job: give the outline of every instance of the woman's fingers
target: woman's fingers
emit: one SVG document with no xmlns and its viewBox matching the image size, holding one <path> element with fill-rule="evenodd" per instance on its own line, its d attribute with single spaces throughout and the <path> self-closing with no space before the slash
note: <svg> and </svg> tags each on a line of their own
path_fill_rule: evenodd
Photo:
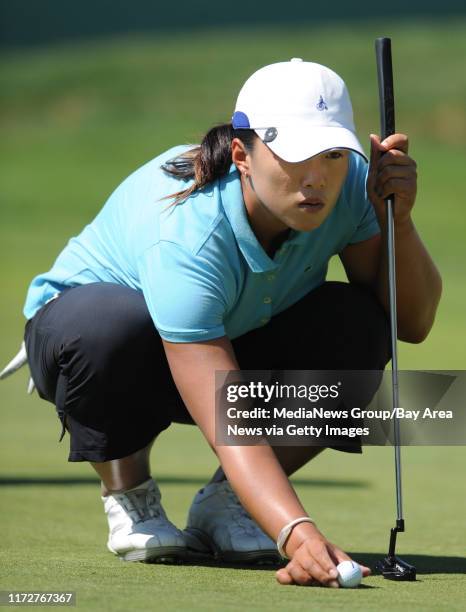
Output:
<svg viewBox="0 0 466 612">
<path fill-rule="evenodd" d="M 381 217 L 384 218 L 386 214 L 386 208 L 385 199 L 391 196 L 395 196 L 396 208 L 396 221 L 400 223 L 409 217 L 415 201 L 417 192 L 417 163 L 407 155 L 408 147 L 408 138 L 400 133 L 387 138 L 382 144 L 378 136 L 371 135 L 371 156 L 367 180 L 367 193 L 370 200 Z M 389 149 L 390 146 L 395 148 Z"/>
<path fill-rule="evenodd" d="M 293 560 L 288 564 L 287 569 L 290 575 L 295 583 L 304 586 L 309 586 L 317 581 L 320 582 L 318 578 L 314 573 L 311 568 L 303 568 L 298 561 Z"/>
<path fill-rule="evenodd" d="M 338 573 L 335 563 L 332 558 L 327 547 L 328 543 L 324 540 L 306 540 L 294 554 L 293 558 L 284 569 L 277 572 L 277 580 L 283 584 L 291 584 L 308 585 L 318 583 L 327 586 L 338 587 Z"/>
<path fill-rule="evenodd" d="M 329 580 L 336 579 L 338 575 L 338 572 L 336 568 L 336 564 L 332 558 L 329 551 L 331 547 L 329 543 L 324 542 L 315 545 L 311 550 L 314 558 L 318 564 L 319 568 L 323 573 L 323 581 Z"/>
<path fill-rule="evenodd" d="M 336 566 L 343 561 L 350 560 L 352 559 L 345 552 L 335 545 L 331 544 L 329 546 L 329 553 L 334 561 L 335 565 Z"/>
<path fill-rule="evenodd" d="M 308 586 L 318 584 L 324 586 L 339 587 L 337 566 L 340 562 L 351 560 L 350 556 L 333 544 L 321 536 L 303 541 L 301 545 L 295 551 L 293 557 L 285 567 L 280 569 L 276 573 L 276 578 L 279 583 L 285 585 L 294 585 Z M 363 577 L 370 575 L 372 571 L 367 566 L 360 565 Z"/>
<path fill-rule="evenodd" d="M 347 560 L 355 561 L 349 557 L 346 553 L 336 546 L 334 544 L 331 549 L 332 553 L 335 557 L 337 564 Z M 359 564 L 360 565 L 363 577 L 367 577 L 372 573 L 370 568 L 366 566 Z"/>
<path fill-rule="evenodd" d="M 276 572 L 276 578 L 279 583 L 285 585 L 313 586 L 320 585 L 338 587 L 338 582 L 335 580 L 324 583 L 322 583 L 313 575 L 314 569 L 304 569 L 297 561 L 293 560 L 284 568 L 282 568 Z"/>
<path fill-rule="evenodd" d="M 391 178 L 381 185 L 376 187 L 376 192 L 381 199 L 384 199 L 392 195 L 394 195 L 400 198 L 411 201 L 417 185 L 410 179 L 406 178 Z"/>
<path fill-rule="evenodd" d="M 397 133 L 389 136 L 382 141 L 379 135 L 373 134 L 370 135 L 371 153 L 373 148 L 377 151 L 381 151 L 382 155 L 386 151 L 390 150 L 395 149 L 399 150 L 407 154 L 409 149 L 409 140 L 407 134 Z"/>
<path fill-rule="evenodd" d="M 378 186 L 382 183 L 391 178 L 400 178 L 411 177 L 416 179 L 417 175 L 416 170 L 417 166 L 415 161 L 407 155 L 408 147 L 408 140 L 406 135 L 402 134 L 395 134 L 381 143 L 379 136 L 371 135 L 371 153 L 368 177 L 368 188 Z"/>
<path fill-rule="evenodd" d="M 394 178 L 413 179 L 417 177 L 417 172 L 414 164 L 398 165 L 390 164 L 382 168 L 378 173 L 376 177 L 376 185 L 381 185 Z"/>
<path fill-rule="evenodd" d="M 415 161 L 401 153 L 397 151 L 392 151 L 386 154 L 386 158 L 382 158 L 378 163 L 374 164 L 368 177 L 368 183 L 373 184 L 383 182 L 394 177 L 408 177 L 417 178 L 417 165 Z"/>
<path fill-rule="evenodd" d="M 380 144 L 387 150 L 393 149 L 397 149 L 404 152 L 404 153 L 408 153 L 409 147 L 409 140 L 407 134 L 397 133 L 389 136 L 383 140 Z"/>
<path fill-rule="evenodd" d="M 320 583 L 325 585 L 332 581 L 336 579 L 336 575 L 331 575 L 325 568 L 319 558 L 311 558 L 306 559 L 300 563 L 300 569 L 302 568 L 307 574 L 316 580 Z M 301 561 L 299 559 L 298 563 Z"/>
<path fill-rule="evenodd" d="M 369 576 L 372 572 L 370 568 L 366 566 L 359 564 L 360 565 L 363 577 L 365 577 Z"/>
<path fill-rule="evenodd" d="M 276 573 L 276 578 L 279 583 L 285 585 L 289 585 L 294 584 L 293 578 L 292 578 L 287 569 L 288 568 L 280 568 Z"/>
<path fill-rule="evenodd" d="M 303 586 L 307 585 L 308 586 L 313 583 L 314 583 L 314 579 L 303 568 L 299 568 L 296 563 L 291 561 L 286 567 L 281 569 L 276 572 L 276 577 L 278 582 L 284 585 L 288 585 L 295 584 Z"/>
</svg>

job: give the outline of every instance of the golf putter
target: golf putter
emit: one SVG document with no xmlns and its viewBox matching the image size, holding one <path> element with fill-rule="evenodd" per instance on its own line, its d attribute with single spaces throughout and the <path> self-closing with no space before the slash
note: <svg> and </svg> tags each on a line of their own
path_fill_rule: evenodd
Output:
<svg viewBox="0 0 466 612">
<path fill-rule="evenodd" d="M 416 581 L 416 568 L 395 555 L 397 533 L 404 532 L 405 528 L 403 515 L 402 496 L 400 438 L 400 431 L 398 418 L 394 418 L 394 441 L 397 513 L 396 526 L 391 529 L 388 555 L 382 560 L 376 563 L 377 570 L 387 579 L 401 581 Z M 391 38 L 377 38 L 375 44 L 378 79 L 381 129 L 382 140 L 395 133 L 394 95 L 391 49 Z M 395 259 L 394 222 L 394 197 L 390 196 L 386 198 L 387 214 L 387 234 L 389 289 L 390 319 L 392 355 L 392 395 L 393 409 L 399 406 L 397 346 L 396 276 Z"/>
</svg>

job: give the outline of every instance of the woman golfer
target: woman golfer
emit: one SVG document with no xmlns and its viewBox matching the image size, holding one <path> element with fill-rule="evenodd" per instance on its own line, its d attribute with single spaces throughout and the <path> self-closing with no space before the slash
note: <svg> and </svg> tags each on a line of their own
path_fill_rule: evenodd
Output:
<svg viewBox="0 0 466 612">
<path fill-rule="evenodd" d="M 40 396 L 55 404 L 63 427 L 70 435 L 70 461 L 89 461 L 102 480 L 102 498 L 110 529 L 108 549 L 125 560 L 159 561 L 188 558 L 190 549 L 215 554 L 218 559 L 256 563 L 277 560 L 277 548 L 290 562 L 276 573 L 279 583 L 336 585 L 336 564 L 349 557 L 323 535 L 301 504 L 287 477 L 323 450 L 312 446 L 216 446 L 214 427 L 215 370 L 260 369 L 383 369 L 390 358 L 385 249 L 385 196 L 395 194 L 399 338 L 408 342 L 422 342 L 431 328 L 441 292 L 441 279 L 410 218 L 416 194 L 416 164 L 408 155 L 408 138 L 398 133 L 382 141 L 372 134 L 369 166 L 355 134 L 350 99 L 343 79 L 326 67 L 297 58 L 261 68 L 247 80 L 239 94 L 232 122 L 209 130 L 199 146 L 177 146 L 155 158 L 126 179 L 111 196 L 96 218 L 65 246 L 50 271 L 34 278 L 27 294 L 25 340 L 31 373 Z M 181 531 L 165 516 L 157 483 L 150 475 L 149 454 L 154 439 L 173 422 L 197 424 L 222 465 L 192 501 L 186 531 Z M 326 282 L 327 263 L 335 253 L 341 257 L 349 283 Z"/>
</svg>

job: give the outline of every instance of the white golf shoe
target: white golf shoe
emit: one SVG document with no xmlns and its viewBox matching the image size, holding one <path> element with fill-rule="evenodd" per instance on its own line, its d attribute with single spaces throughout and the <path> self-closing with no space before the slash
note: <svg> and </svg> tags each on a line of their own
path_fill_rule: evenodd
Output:
<svg viewBox="0 0 466 612">
<path fill-rule="evenodd" d="M 218 561 L 254 564 L 276 564 L 281 562 L 275 543 L 259 527 L 252 519 L 243 507 L 227 480 L 223 481 L 208 484 L 196 494 L 189 511 L 187 525 L 184 532 L 188 547 L 200 553 L 213 555 Z"/>
<path fill-rule="evenodd" d="M 188 556 L 184 534 L 169 521 L 161 504 L 161 494 L 152 477 L 145 482 L 130 490 L 120 493 L 116 493 L 102 498 L 110 530 L 107 546 L 110 551 L 126 561 L 165 562 L 176 562 Z"/>
</svg>

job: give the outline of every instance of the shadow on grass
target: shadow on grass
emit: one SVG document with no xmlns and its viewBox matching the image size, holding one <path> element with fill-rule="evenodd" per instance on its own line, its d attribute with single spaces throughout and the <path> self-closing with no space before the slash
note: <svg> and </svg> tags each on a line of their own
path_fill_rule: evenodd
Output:
<svg viewBox="0 0 466 612">
<path fill-rule="evenodd" d="M 428 555 L 408 554 L 401 558 L 416 567 L 418 576 L 436 574 L 466 574 L 466 557 L 452 557 Z M 184 562 L 185 565 L 253 570 L 258 571 L 269 571 L 276 570 L 286 565 L 287 561 L 286 562 L 255 566 L 242 563 L 228 563 L 200 556 L 194 558 Z M 353 559 L 371 568 L 374 576 L 378 574 L 375 568 L 376 562 L 384 558 L 385 553 L 347 552 Z M 373 588 L 368 585 L 362 585 L 368 588 Z"/>
<path fill-rule="evenodd" d="M 49 477 L 31 476 L 0 476 L 0 486 L 43 486 L 54 485 L 61 486 L 97 485 L 101 482 L 97 477 L 91 476 L 68 477 L 64 476 Z M 371 483 L 361 480 L 317 479 L 291 478 L 292 482 L 296 486 L 339 488 L 369 488 Z M 201 477 L 168 476 L 158 475 L 155 478 L 159 484 L 190 484 L 203 486 L 210 480 L 210 476 Z"/>
<path fill-rule="evenodd" d="M 402 559 L 410 564 L 415 566 L 418 575 L 439 574 L 466 574 L 466 557 L 455 557 L 413 554 L 408 553 L 400 555 Z M 353 559 L 371 568 L 375 574 L 375 568 L 376 562 L 381 560 L 386 556 L 387 552 L 379 553 L 347 552 Z"/>
</svg>

